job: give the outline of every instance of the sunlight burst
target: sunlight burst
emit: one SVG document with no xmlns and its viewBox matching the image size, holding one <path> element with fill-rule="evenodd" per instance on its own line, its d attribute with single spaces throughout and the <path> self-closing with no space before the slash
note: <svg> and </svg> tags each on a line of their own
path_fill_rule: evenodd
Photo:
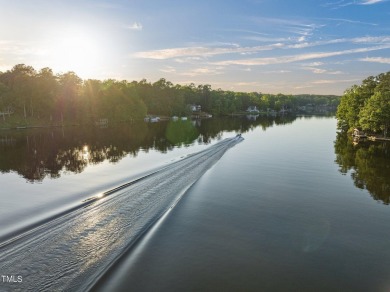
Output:
<svg viewBox="0 0 390 292">
<path fill-rule="evenodd" d="M 49 58 L 55 69 L 63 71 L 73 71 L 82 77 L 88 77 L 92 75 L 95 75 L 101 59 L 101 54 L 98 42 L 91 36 L 87 34 L 73 32 L 62 36 L 54 42 L 49 51 Z"/>
</svg>

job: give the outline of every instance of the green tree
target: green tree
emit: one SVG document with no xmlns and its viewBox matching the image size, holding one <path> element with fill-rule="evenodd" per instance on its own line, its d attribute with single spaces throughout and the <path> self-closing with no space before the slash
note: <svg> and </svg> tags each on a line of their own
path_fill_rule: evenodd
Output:
<svg viewBox="0 0 390 292">
<path fill-rule="evenodd" d="M 390 91 L 382 92 L 377 91 L 371 98 L 369 98 L 367 102 L 360 112 L 360 118 L 359 122 L 363 129 L 377 131 L 382 130 L 384 137 L 387 137 L 388 132 L 390 125 Z"/>
<path fill-rule="evenodd" d="M 52 114 L 53 114 L 55 98 L 58 93 L 58 84 L 57 77 L 53 73 L 52 69 L 48 68 L 43 68 L 37 73 L 35 81 L 35 85 L 34 98 L 37 102 L 36 113 L 39 118 L 43 117 L 52 119 Z"/>
<path fill-rule="evenodd" d="M 57 99 L 57 106 L 56 104 L 57 115 L 61 120 L 65 118 L 69 120 L 74 121 L 81 117 L 80 96 L 81 91 L 82 79 L 77 76 L 75 72 L 71 71 L 58 76 L 59 84 L 59 93 Z"/>
<path fill-rule="evenodd" d="M 364 106 L 366 102 L 374 93 L 375 89 L 379 82 L 379 78 L 370 76 L 362 82 L 361 86 L 355 85 L 350 88 L 351 89 L 346 90 L 344 94 L 341 99 L 340 103 L 337 110 L 336 116 L 338 120 L 338 127 L 342 129 L 347 129 L 357 127 L 361 127 L 359 122 L 360 118 L 360 111 Z"/>
<path fill-rule="evenodd" d="M 33 67 L 22 64 L 17 64 L 13 68 L 2 75 L 2 82 L 7 86 L 9 90 L 6 99 L 9 106 L 13 108 L 19 114 L 25 118 L 28 116 L 34 116 L 34 80 L 36 75 L 36 71 Z"/>
</svg>

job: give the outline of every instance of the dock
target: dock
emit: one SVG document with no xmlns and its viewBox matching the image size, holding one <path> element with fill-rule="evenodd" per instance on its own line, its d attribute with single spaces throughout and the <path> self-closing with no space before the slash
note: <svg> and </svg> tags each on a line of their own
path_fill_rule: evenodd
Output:
<svg viewBox="0 0 390 292">
<path fill-rule="evenodd" d="M 379 137 L 373 136 L 368 136 L 367 139 L 371 141 L 384 141 L 389 142 L 390 140 L 390 138 Z"/>
</svg>

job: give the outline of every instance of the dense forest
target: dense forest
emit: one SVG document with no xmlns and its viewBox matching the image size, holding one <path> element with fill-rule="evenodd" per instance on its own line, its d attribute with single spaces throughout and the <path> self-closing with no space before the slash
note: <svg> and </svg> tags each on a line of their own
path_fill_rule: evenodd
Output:
<svg viewBox="0 0 390 292">
<path fill-rule="evenodd" d="M 355 85 L 346 90 L 340 101 L 337 111 L 338 127 L 341 129 L 348 130 L 354 128 L 359 128 L 371 132 L 382 132 L 385 138 L 388 134 L 390 125 L 390 72 L 380 74 L 377 76 L 371 76 L 364 80 L 361 85 Z"/>
<path fill-rule="evenodd" d="M 102 81 L 93 79 L 83 80 L 73 72 L 55 74 L 49 67 L 36 71 L 33 67 L 22 64 L 18 64 L 6 72 L 0 72 L 0 127 L 12 125 L 41 125 L 84 124 L 93 123 L 100 119 L 107 119 L 111 121 L 125 121 L 141 119 L 148 115 L 182 116 L 191 114 L 190 104 L 201 105 L 202 111 L 215 115 L 226 115 L 239 112 L 243 112 L 250 106 L 256 106 L 260 111 L 281 110 L 296 111 L 302 107 L 316 108 L 320 106 L 335 109 L 341 99 L 337 96 L 311 95 L 306 94 L 302 95 L 265 94 L 258 92 L 245 93 L 212 89 L 210 85 L 175 85 L 163 78 L 155 82 L 151 83 L 144 79 L 140 81 L 121 81 L 110 79 Z"/>
</svg>

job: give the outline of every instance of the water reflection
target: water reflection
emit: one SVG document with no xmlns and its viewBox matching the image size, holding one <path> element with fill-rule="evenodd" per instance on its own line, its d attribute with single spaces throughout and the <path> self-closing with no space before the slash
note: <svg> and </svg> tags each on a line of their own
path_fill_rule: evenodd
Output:
<svg viewBox="0 0 390 292">
<path fill-rule="evenodd" d="M 244 133 L 260 125 L 264 130 L 271 126 L 292 123 L 295 119 L 294 117 L 258 118 L 254 121 L 244 118 L 215 118 L 207 120 L 189 121 L 175 121 L 152 123 L 139 122 L 128 124 L 120 124 L 106 128 L 92 127 L 77 127 L 4 131 L 0 131 L 0 169 L 1 173 L 16 172 L 30 182 L 38 182 L 47 177 L 54 178 L 59 178 L 63 172 L 80 173 L 89 165 L 98 164 L 104 161 L 115 163 L 128 155 L 135 156 L 141 151 L 157 150 L 164 153 L 171 150 L 175 147 L 187 146 L 193 143 L 207 144 L 216 139 L 220 139 L 224 131 L 234 131 Z"/>
<path fill-rule="evenodd" d="M 361 141 L 357 144 L 353 142 L 351 137 L 340 133 L 337 137 L 335 144 L 336 161 L 340 167 L 339 171 L 343 174 L 350 173 L 356 187 L 368 190 L 368 191 L 374 199 L 382 202 L 387 205 L 390 203 L 390 143 L 380 142 Z"/>
<path fill-rule="evenodd" d="M 197 123 L 193 124 L 190 120 L 186 120 L 184 121 L 180 120 L 178 121 L 171 121 L 167 124 L 166 129 L 166 137 L 168 141 L 174 145 L 180 146 L 183 145 L 187 145 L 193 142 L 199 135 L 199 133 L 196 127 Z"/>
</svg>

